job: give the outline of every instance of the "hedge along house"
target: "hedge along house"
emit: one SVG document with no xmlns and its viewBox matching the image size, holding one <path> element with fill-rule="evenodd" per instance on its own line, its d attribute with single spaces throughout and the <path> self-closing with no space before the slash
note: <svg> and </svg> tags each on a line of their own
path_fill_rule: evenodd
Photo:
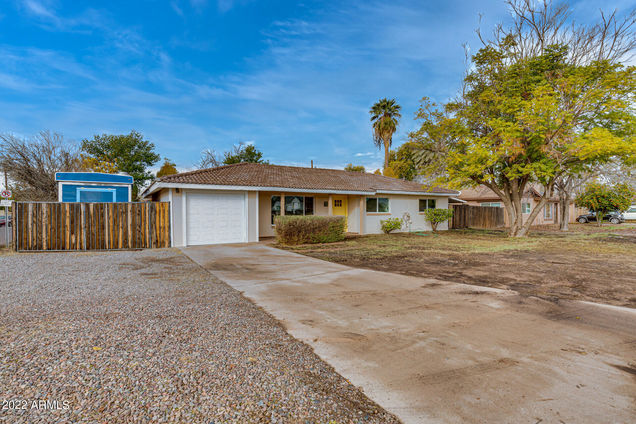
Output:
<svg viewBox="0 0 636 424">
<path fill-rule="evenodd" d="M 278 215 L 316 215 L 323 216 L 338 215 L 346 217 L 348 233 L 371 234 L 381 232 L 380 221 L 389 218 L 401 218 L 408 212 L 412 221 L 411 230 L 431 230 L 423 214 L 427 208 L 448 208 L 449 197 L 459 195 L 457 191 L 440 188 L 424 188 L 421 184 L 372 174 L 329 169 L 309 168 L 250 163 L 236 164 L 166 176 L 155 181 L 142 193 L 142 197 L 156 201 L 167 201 L 171 203 L 171 222 L 173 246 L 179 246 L 224 243 L 255 242 L 262 238 L 274 236 L 274 218 Z"/>
<path fill-rule="evenodd" d="M 58 188 L 58 201 L 63 202 L 131 202 L 132 192 L 133 177 L 126 175 L 89 172 L 58 172 L 55 176 Z"/>
</svg>

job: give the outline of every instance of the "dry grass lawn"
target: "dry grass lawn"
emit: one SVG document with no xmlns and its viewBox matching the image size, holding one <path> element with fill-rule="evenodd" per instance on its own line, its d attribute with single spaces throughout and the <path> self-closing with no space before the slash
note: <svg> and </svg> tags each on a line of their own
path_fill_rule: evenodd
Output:
<svg viewBox="0 0 636 424">
<path fill-rule="evenodd" d="M 442 232 L 438 234 L 426 233 L 356 236 L 339 243 L 281 247 L 306 255 L 351 266 L 470 284 L 515 290 L 522 294 L 557 301 L 562 298 L 592 301 L 636 308 L 636 224 L 629 223 L 614 226 L 607 224 L 599 228 L 592 224 L 572 224 L 570 233 L 561 233 L 551 226 L 537 227 L 528 238 L 511 239 L 502 231 L 472 230 L 457 230 Z"/>
</svg>

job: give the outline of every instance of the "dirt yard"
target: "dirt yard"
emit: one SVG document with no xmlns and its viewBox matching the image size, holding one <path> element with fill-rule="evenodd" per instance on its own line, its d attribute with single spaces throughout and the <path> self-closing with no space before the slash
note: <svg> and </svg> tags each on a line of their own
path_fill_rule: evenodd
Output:
<svg viewBox="0 0 636 424">
<path fill-rule="evenodd" d="M 436 234 L 426 233 L 354 236 L 341 243 L 284 247 L 298 253 L 351 266 L 476 285 L 515 290 L 525 296 L 534 296 L 552 301 L 563 299 L 576 299 L 636 308 L 636 224 L 628 223 L 614 226 L 607 224 L 599 228 L 592 224 L 572 224 L 570 233 L 561 233 L 551 226 L 537 227 L 529 237 L 520 239 L 509 239 L 504 232 L 480 230 L 454 230 Z"/>
</svg>

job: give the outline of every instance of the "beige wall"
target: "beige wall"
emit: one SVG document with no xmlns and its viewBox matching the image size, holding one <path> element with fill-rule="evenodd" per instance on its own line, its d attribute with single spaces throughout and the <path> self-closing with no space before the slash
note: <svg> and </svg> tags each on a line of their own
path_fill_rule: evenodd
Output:
<svg viewBox="0 0 636 424">
<path fill-rule="evenodd" d="M 347 232 L 359 233 L 360 229 L 360 196 L 355 196 L 349 195 L 347 200 L 348 204 Z"/>
</svg>

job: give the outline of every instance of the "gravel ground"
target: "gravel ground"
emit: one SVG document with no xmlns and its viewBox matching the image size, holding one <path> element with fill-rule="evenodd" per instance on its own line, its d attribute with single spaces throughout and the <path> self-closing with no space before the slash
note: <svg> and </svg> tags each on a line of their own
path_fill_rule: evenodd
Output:
<svg viewBox="0 0 636 424">
<path fill-rule="evenodd" d="M 9 254 L 0 257 L 0 422 L 21 423 L 141 423 L 154 422 L 221 423 L 244 422 L 265 423 L 345 423 L 398 422 L 316 356 L 310 348 L 289 336 L 278 322 L 231 288 L 210 275 L 176 250 L 162 250 L 129 252 Z"/>
</svg>

